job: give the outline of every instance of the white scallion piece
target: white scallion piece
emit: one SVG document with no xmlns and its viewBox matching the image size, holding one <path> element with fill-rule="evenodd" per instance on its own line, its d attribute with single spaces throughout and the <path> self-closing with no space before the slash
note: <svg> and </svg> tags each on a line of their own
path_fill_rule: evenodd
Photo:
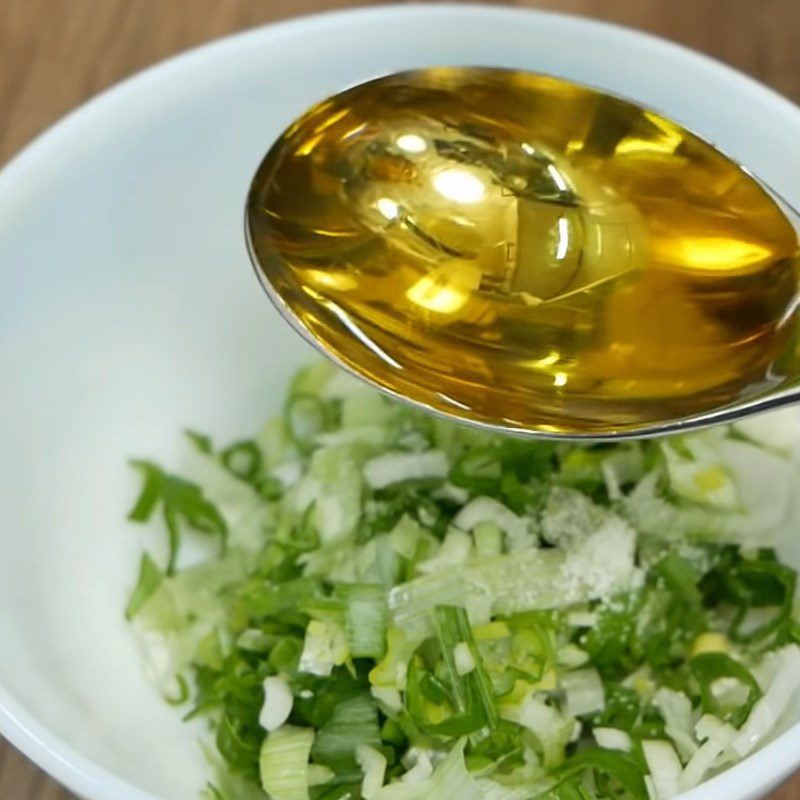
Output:
<svg viewBox="0 0 800 800">
<path fill-rule="evenodd" d="M 566 673 L 561 677 L 560 681 L 566 697 L 566 710 L 569 715 L 577 717 L 603 710 L 605 703 L 605 695 L 602 681 L 597 671 L 593 668 L 585 668 Z"/>
<path fill-rule="evenodd" d="M 259 722 L 262 727 L 269 732 L 277 730 L 285 723 L 291 712 L 293 705 L 293 696 L 290 688 L 284 679 L 278 676 L 270 676 L 265 679 L 263 684 L 264 692 L 264 702 L 259 717 Z"/>
<path fill-rule="evenodd" d="M 766 738 L 774 729 L 783 713 L 800 687 L 800 647 L 791 644 L 781 651 L 782 661 L 773 680 L 762 697 L 756 702 L 748 718 L 731 744 L 731 749 L 742 758 L 748 754 Z"/>
<path fill-rule="evenodd" d="M 365 481 L 372 489 L 381 489 L 396 483 L 412 480 L 418 480 L 435 478 L 442 479 L 447 477 L 449 470 L 449 462 L 445 453 L 438 450 L 430 450 L 422 453 L 391 452 L 376 457 L 366 462 L 363 469 Z"/>
<path fill-rule="evenodd" d="M 647 740 L 642 742 L 642 751 L 650 773 L 657 800 L 667 800 L 680 792 L 680 780 L 682 769 L 680 761 L 674 749 L 668 742 L 660 740 Z"/>
<path fill-rule="evenodd" d="M 595 727 L 592 732 L 599 746 L 606 749 L 626 752 L 630 752 L 632 748 L 632 743 L 629 735 L 624 731 L 619 729 L 603 727 Z"/>
<path fill-rule="evenodd" d="M 453 655 L 457 672 L 461 677 L 469 674 L 475 670 L 476 664 L 469 646 L 466 642 L 460 642 L 453 648 Z"/>
</svg>

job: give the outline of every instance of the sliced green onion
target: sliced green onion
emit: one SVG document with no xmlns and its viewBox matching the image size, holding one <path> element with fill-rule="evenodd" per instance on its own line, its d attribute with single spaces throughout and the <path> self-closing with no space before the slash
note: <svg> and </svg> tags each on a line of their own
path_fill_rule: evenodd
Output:
<svg viewBox="0 0 800 800">
<path fill-rule="evenodd" d="M 342 584 L 336 587 L 336 593 L 345 603 L 345 626 L 351 654 L 354 658 L 366 658 L 381 659 L 386 651 L 386 637 L 387 617 L 386 592 L 382 586 L 373 584 Z"/>
<path fill-rule="evenodd" d="M 143 476 L 143 484 L 139 495 L 127 518 L 132 521 L 141 522 L 148 521 L 161 499 L 162 491 L 163 471 L 158 467 L 150 462 L 142 461 L 132 461 L 131 465 L 141 471 Z"/>
<path fill-rule="evenodd" d="M 602 465 L 608 453 L 605 448 L 598 448 L 573 449 L 560 458 L 560 468 L 558 474 L 558 479 L 560 483 L 580 490 L 590 495 L 605 489 L 605 480 L 602 469 Z"/>
<path fill-rule="evenodd" d="M 374 701 L 369 694 L 359 694 L 336 705 L 330 718 L 318 731 L 312 750 L 312 755 L 315 762 L 329 766 L 337 772 L 357 768 L 356 754 L 357 749 L 361 744 L 379 748 L 381 742 L 377 711 Z"/>
<path fill-rule="evenodd" d="M 265 679 L 263 684 L 264 696 L 264 701 L 259 718 L 259 722 L 264 729 L 269 732 L 275 731 L 285 723 L 291 712 L 293 704 L 293 696 L 290 688 L 283 678 L 276 676 L 270 676 Z"/>
<path fill-rule="evenodd" d="M 391 687 L 404 690 L 408 664 L 411 656 L 416 648 L 416 643 L 409 639 L 401 629 L 392 627 L 387 630 L 385 657 L 369 672 L 369 680 L 372 685 L 382 687 Z"/>
<path fill-rule="evenodd" d="M 544 768 L 551 769 L 557 767 L 564 761 L 566 748 L 572 737 L 575 727 L 575 721 L 561 714 L 558 709 L 548 704 L 533 691 L 528 691 L 522 700 L 514 705 L 501 705 L 501 712 L 503 719 L 515 722 L 527 729 L 536 737 Z"/>
<path fill-rule="evenodd" d="M 454 661 L 457 674 L 462 677 L 469 674 L 476 669 L 476 664 L 469 644 L 465 642 L 459 642 L 453 649 Z"/>
<path fill-rule="evenodd" d="M 653 701 L 665 722 L 665 731 L 675 744 L 679 753 L 684 760 L 690 759 L 696 752 L 698 748 L 692 734 L 693 727 L 692 720 L 693 714 L 692 703 L 686 694 L 662 686 L 654 694 Z"/>
<path fill-rule="evenodd" d="M 215 737 L 216 745 L 220 753 L 235 771 L 249 772 L 254 764 L 258 762 L 263 736 L 263 732 L 258 725 L 250 725 L 249 721 L 230 711 L 226 711 L 222 716 Z"/>
<path fill-rule="evenodd" d="M 499 526 L 493 522 L 487 521 L 478 523 L 473 529 L 473 536 L 475 543 L 475 549 L 478 556 L 482 558 L 490 558 L 502 555 L 503 551 L 503 532 Z"/>
<path fill-rule="evenodd" d="M 737 735 L 736 729 L 716 718 L 709 715 L 705 715 L 697 722 L 696 729 L 699 738 L 705 740 L 688 761 L 680 777 L 680 787 L 682 791 L 688 790 L 699 784 L 710 770 L 716 766 L 721 755 L 726 751 Z"/>
<path fill-rule="evenodd" d="M 755 704 L 731 745 L 734 752 L 743 757 L 753 750 L 771 732 L 800 689 L 800 647 L 794 644 L 786 647 L 777 654 L 779 661 L 778 671 L 764 694 Z"/>
<path fill-rule="evenodd" d="M 483 800 L 479 786 L 466 769 L 464 758 L 464 742 L 462 741 L 450 750 L 446 757 L 436 768 L 433 774 L 425 784 L 422 792 L 416 796 L 417 800 Z"/>
<path fill-rule="evenodd" d="M 128 602 L 125 613 L 127 619 L 131 620 L 136 616 L 147 601 L 159 587 L 164 577 L 163 573 L 148 554 L 143 553 L 140 563 L 139 576 L 135 587 Z"/>
<path fill-rule="evenodd" d="M 485 602 L 495 615 L 506 615 L 540 609 L 556 608 L 575 604 L 628 589 L 635 576 L 632 547 L 623 549 L 611 560 L 599 567 L 591 561 L 592 550 L 601 548 L 602 539 L 597 539 L 597 545 L 568 555 L 557 548 L 528 550 L 478 562 L 472 562 L 461 570 L 422 577 L 396 587 L 389 592 L 389 607 L 394 623 L 415 638 L 423 638 L 432 632 L 431 608 L 437 604 L 463 605 L 469 608 L 471 603 Z M 603 571 L 602 578 L 596 579 L 598 569 Z M 627 543 L 628 537 L 626 532 L 622 537 Z"/>
<path fill-rule="evenodd" d="M 738 642 L 750 642 L 759 641 L 775 631 L 791 617 L 795 595 L 796 574 L 793 570 L 778 563 L 764 560 L 751 562 L 744 561 L 737 565 L 728 577 L 728 585 L 731 589 L 739 607 L 729 632 L 731 639 Z M 775 608 L 775 612 L 769 615 L 766 620 L 756 627 L 747 627 L 748 613 L 755 608 L 762 608 L 766 606 Z"/>
<path fill-rule="evenodd" d="M 474 448 L 465 453 L 453 463 L 448 479 L 456 486 L 466 489 L 475 495 L 491 493 L 496 493 L 499 487 L 502 474 L 502 465 L 497 447 Z"/>
<path fill-rule="evenodd" d="M 560 683 L 565 695 L 566 711 L 572 716 L 577 717 L 595 713 L 601 711 L 605 705 L 605 697 L 603 685 L 598 672 L 592 667 L 565 673 L 560 677 Z"/>
<path fill-rule="evenodd" d="M 628 733 L 619 729 L 603 727 L 594 727 L 592 733 L 599 746 L 605 749 L 612 750 L 616 750 L 628 753 L 632 750 L 632 742 Z"/>
<path fill-rule="evenodd" d="M 699 570 L 688 560 L 675 553 L 670 553 L 664 557 L 653 566 L 652 573 L 655 577 L 663 580 L 667 587 L 674 592 L 689 600 L 700 601 L 700 593 L 697 587 L 701 577 Z"/>
<path fill-rule="evenodd" d="M 355 756 L 359 766 L 364 774 L 361 793 L 364 800 L 372 800 L 384 783 L 387 764 L 387 760 L 383 753 L 368 745 L 363 743 L 356 746 Z"/>
<path fill-rule="evenodd" d="M 314 731 L 310 729 L 286 726 L 269 734 L 262 746 L 259 759 L 259 767 L 262 789 L 274 800 L 309 800 L 309 789 L 308 772 L 310 752 L 314 741 Z"/>
<path fill-rule="evenodd" d="M 346 633 L 339 624 L 331 620 L 311 620 L 306 629 L 305 639 L 302 653 L 299 662 L 300 671 L 323 677 L 330 675 L 335 667 L 344 664 L 350 654 Z"/>
<path fill-rule="evenodd" d="M 143 474 L 144 482 L 140 495 L 128 516 L 131 521 L 143 522 L 148 520 L 158 505 L 162 505 L 164 519 L 168 533 L 169 553 L 166 571 L 168 575 L 174 573 L 180 544 L 180 527 L 182 523 L 197 531 L 218 534 L 224 539 L 227 532 L 227 527 L 224 520 L 215 506 L 205 499 L 200 488 L 196 485 L 176 476 L 167 474 L 159 467 L 151 462 L 143 461 L 134 461 L 130 463 Z"/>
<path fill-rule="evenodd" d="M 593 800 L 593 793 L 582 783 L 580 778 L 572 778 L 558 784 L 542 795 L 542 800 Z"/>
<path fill-rule="evenodd" d="M 315 438 L 326 429 L 329 415 L 326 405 L 319 397 L 310 394 L 299 393 L 291 395 L 283 412 L 288 435 L 301 452 L 308 453 L 313 449 Z"/>
<path fill-rule="evenodd" d="M 668 742 L 659 740 L 651 740 L 641 742 L 642 751 L 656 792 L 656 800 L 668 800 L 680 792 L 680 782 L 682 770 L 680 761 L 672 746 Z"/>
<path fill-rule="evenodd" d="M 731 723 L 734 727 L 738 727 L 748 716 L 755 703 L 761 696 L 761 691 L 754 677 L 744 665 L 723 653 L 703 653 L 691 659 L 689 663 L 690 670 L 700 685 L 702 706 L 705 713 L 711 714 Z M 746 689 L 747 695 L 743 702 L 738 703 L 731 707 L 723 704 L 714 692 L 716 682 L 731 678 Z"/>
<path fill-rule="evenodd" d="M 526 542 L 526 536 L 529 526 L 529 522 L 519 517 L 507 507 L 495 499 L 490 497 L 481 496 L 475 498 L 460 510 L 453 520 L 455 526 L 466 531 L 471 531 L 483 523 L 491 523 L 504 532 L 511 542 L 517 543 L 517 549 Z"/>
<path fill-rule="evenodd" d="M 482 666 L 481 659 L 466 612 L 463 608 L 450 606 L 437 606 L 435 610 L 435 624 L 444 664 L 452 692 L 453 704 L 458 713 L 467 716 L 479 713 L 482 717 L 485 725 L 491 729 L 497 726 L 499 717 L 490 682 Z M 463 674 L 459 669 L 458 652 L 464 650 L 471 661 L 471 669 Z M 462 652 L 462 666 L 465 659 Z"/>
<path fill-rule="evenodd" d="M 196 449 L 201 452 L 208 455 L 213 455 L 214 450 L 212 440 L 209 436 L 193 430 L 189 429 L 184 431 L 185 435 Z"/>
<path fill-rule="evenodd" d="M 139 523 L 163 515 L 170 557 L 165 571 L 145 554 L 126 611 L 144 645 L 146 669 L 170 702 L 193 701 L 187 719 L 202 715 L 210 722 L 216 744 L 212 800 L 443 800 L 644 800 L 662 800 L 736 761 L 781 729 L 783 712 L 800 690 L 800 625 L 793 599 L 797 575 L 760 543 L 787 526 L 800 470 L 785 457 L 723 428 L 661 442 L 598 445 L 534 443 L 457 427 L 386 399 L 324 365 L 298 374 L 281 418 L 219 452 L 207 436 L 192 434 L 191 455 L 180 478 L 149 462 L 135 462 L 144 480 L 130 516 Z M 209 548 L 190 531 L 216 535 Z"/>
<path fill-rule="evenodd" d="M 621 752 L 597 749 L 592 749 L 575 754 L 556 771 L 556 776 L 562 780 L 578 775 L 588 771 L 594 773 L 595 779 L 603 784 L 610 783 L 627 792 L 629 798 L 642 799 L 647 796 L 643 771 L 633 757 Z"/>
<path fill-rule="evenodd" d="M 243 480 L 250 482 L 254 481 L 260 473 L 262 462 L 261 451 L 255 442 L 248 440 L 235 443 L 221 452 L 220 457 L 224 465 L 235 475 Z"/>
<path fill-rule="evenodd" d="M 412 481 L 442 480 L 447 477 L 448 467 L 448 461 L 445 453 L 435 450 L 420 453 L 392 452 L 381 455 L 366 462 L 364 466 L 364 477 L 368 485 L 374 489 L 384 489 L 395 484 Z"/>
</svg>

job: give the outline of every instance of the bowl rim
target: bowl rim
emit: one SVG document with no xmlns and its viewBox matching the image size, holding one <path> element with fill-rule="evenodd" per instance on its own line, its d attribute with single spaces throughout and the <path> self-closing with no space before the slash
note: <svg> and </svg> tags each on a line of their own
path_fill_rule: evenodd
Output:
<svg viewBox="0 0 800 800">
<path fill-rule="evenodd" d="M 221 57 L 304 32 L 335 29 L 366 22 L 386 24 L 387 21 L 448 14 L 466 18 L 495 17 L 509 20 L 534 18 L 574 30 L 591 30 L 615 40 L 620 46 L 645 43 L 664 54 L 711 73 L 728 84 L 742 86 L 770 102 L 777 114 L 800 120 L 800 108 L 778 92 L 734 68 L 711 57 L 664 38 L 618 24 L 583 16 L 523 8 L 501 7 L 480 3 L 467 5 L 450 2 L 433 5 L 415 2 L 398 6 L 372 6 L 301 15 L 224 36 L 159 61 L 100 92 L 36 136 L 0 169 L 0 197 L 10 192 L 66 141 L 134 96 L 147 93 L 166 77 L 192 72 Z M 165 800 L 129 782 L 76 750 L 34 717 L 0 683 L 0 735 L 63 786 L 87 800 Z M 679 800 L 707 800 L 714 797 L 752 797 L 768 791 L 800 766 L 800 721 L 772 741 L 733 767 L 679 796 Z"/>
</svg>

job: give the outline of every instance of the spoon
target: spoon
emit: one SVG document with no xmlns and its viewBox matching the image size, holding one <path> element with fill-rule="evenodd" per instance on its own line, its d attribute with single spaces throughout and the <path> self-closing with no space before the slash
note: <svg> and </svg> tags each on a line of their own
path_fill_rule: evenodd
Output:
<svg viewBox="0 0 800 800">
<path fill-rule="evenodd" d="M 309 341 L 343 367 L 382 390 L 432 412 L 492 430 L 540 437 L 601 439 L 656 435 L 727 421 L 795 400 L 800 392 L 800 248 L 797 213 L 742 166 L 683 126 L 624 98 L 554 77 L 507 69 L 433 68 L 387 76 L 353 87 L 314 106 L 279 137 L 257 169 L 246 205 L 246 233 L 251 258 L 265 290 L 284 317 Z"/>
</svg>

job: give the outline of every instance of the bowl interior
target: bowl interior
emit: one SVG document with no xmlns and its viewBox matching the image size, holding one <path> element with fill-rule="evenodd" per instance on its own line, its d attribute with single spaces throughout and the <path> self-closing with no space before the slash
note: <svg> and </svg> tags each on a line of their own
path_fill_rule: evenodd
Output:
<svg viewBox="0 0 800 800">
<path fill-rule="evenodd" d="M 718 143 L 794 202 L 800 201 L 800 111 L 743 76 L 674 46 L 610 26 L 570 18 L 485 8 L 434 6 L 361 11 L 293 22 L 226 40 L 145 74 L 89 105 L 35 144 L 0 176 L 0 443 L 0 502 L 5 530 L 0 535 L 0 728 L 49 770 L 90 799 L 189 800 L 205 781 L 195 736 L 144 680 L 138 653 L 121 615 L 143 541 L 141 532 L 123 520 L 137 485 L 125 459 L 145 455 L 174 464 L 185 426 L 227 437 L 246 433 L 279 407 L 288 375 L 312 353 L 268 304 L 248 264 L 242 232 L 243 203 L 251 173 L 276 135 L 309 104 L 348 85 L 395 70 L 439 64 L 483 64 L 540 70 L 599 85 L 652 105 Z M 754 783 L 742 782 L 728 797 L 749 797 L 794 766 L 784 760 Z"/>
</svg>

